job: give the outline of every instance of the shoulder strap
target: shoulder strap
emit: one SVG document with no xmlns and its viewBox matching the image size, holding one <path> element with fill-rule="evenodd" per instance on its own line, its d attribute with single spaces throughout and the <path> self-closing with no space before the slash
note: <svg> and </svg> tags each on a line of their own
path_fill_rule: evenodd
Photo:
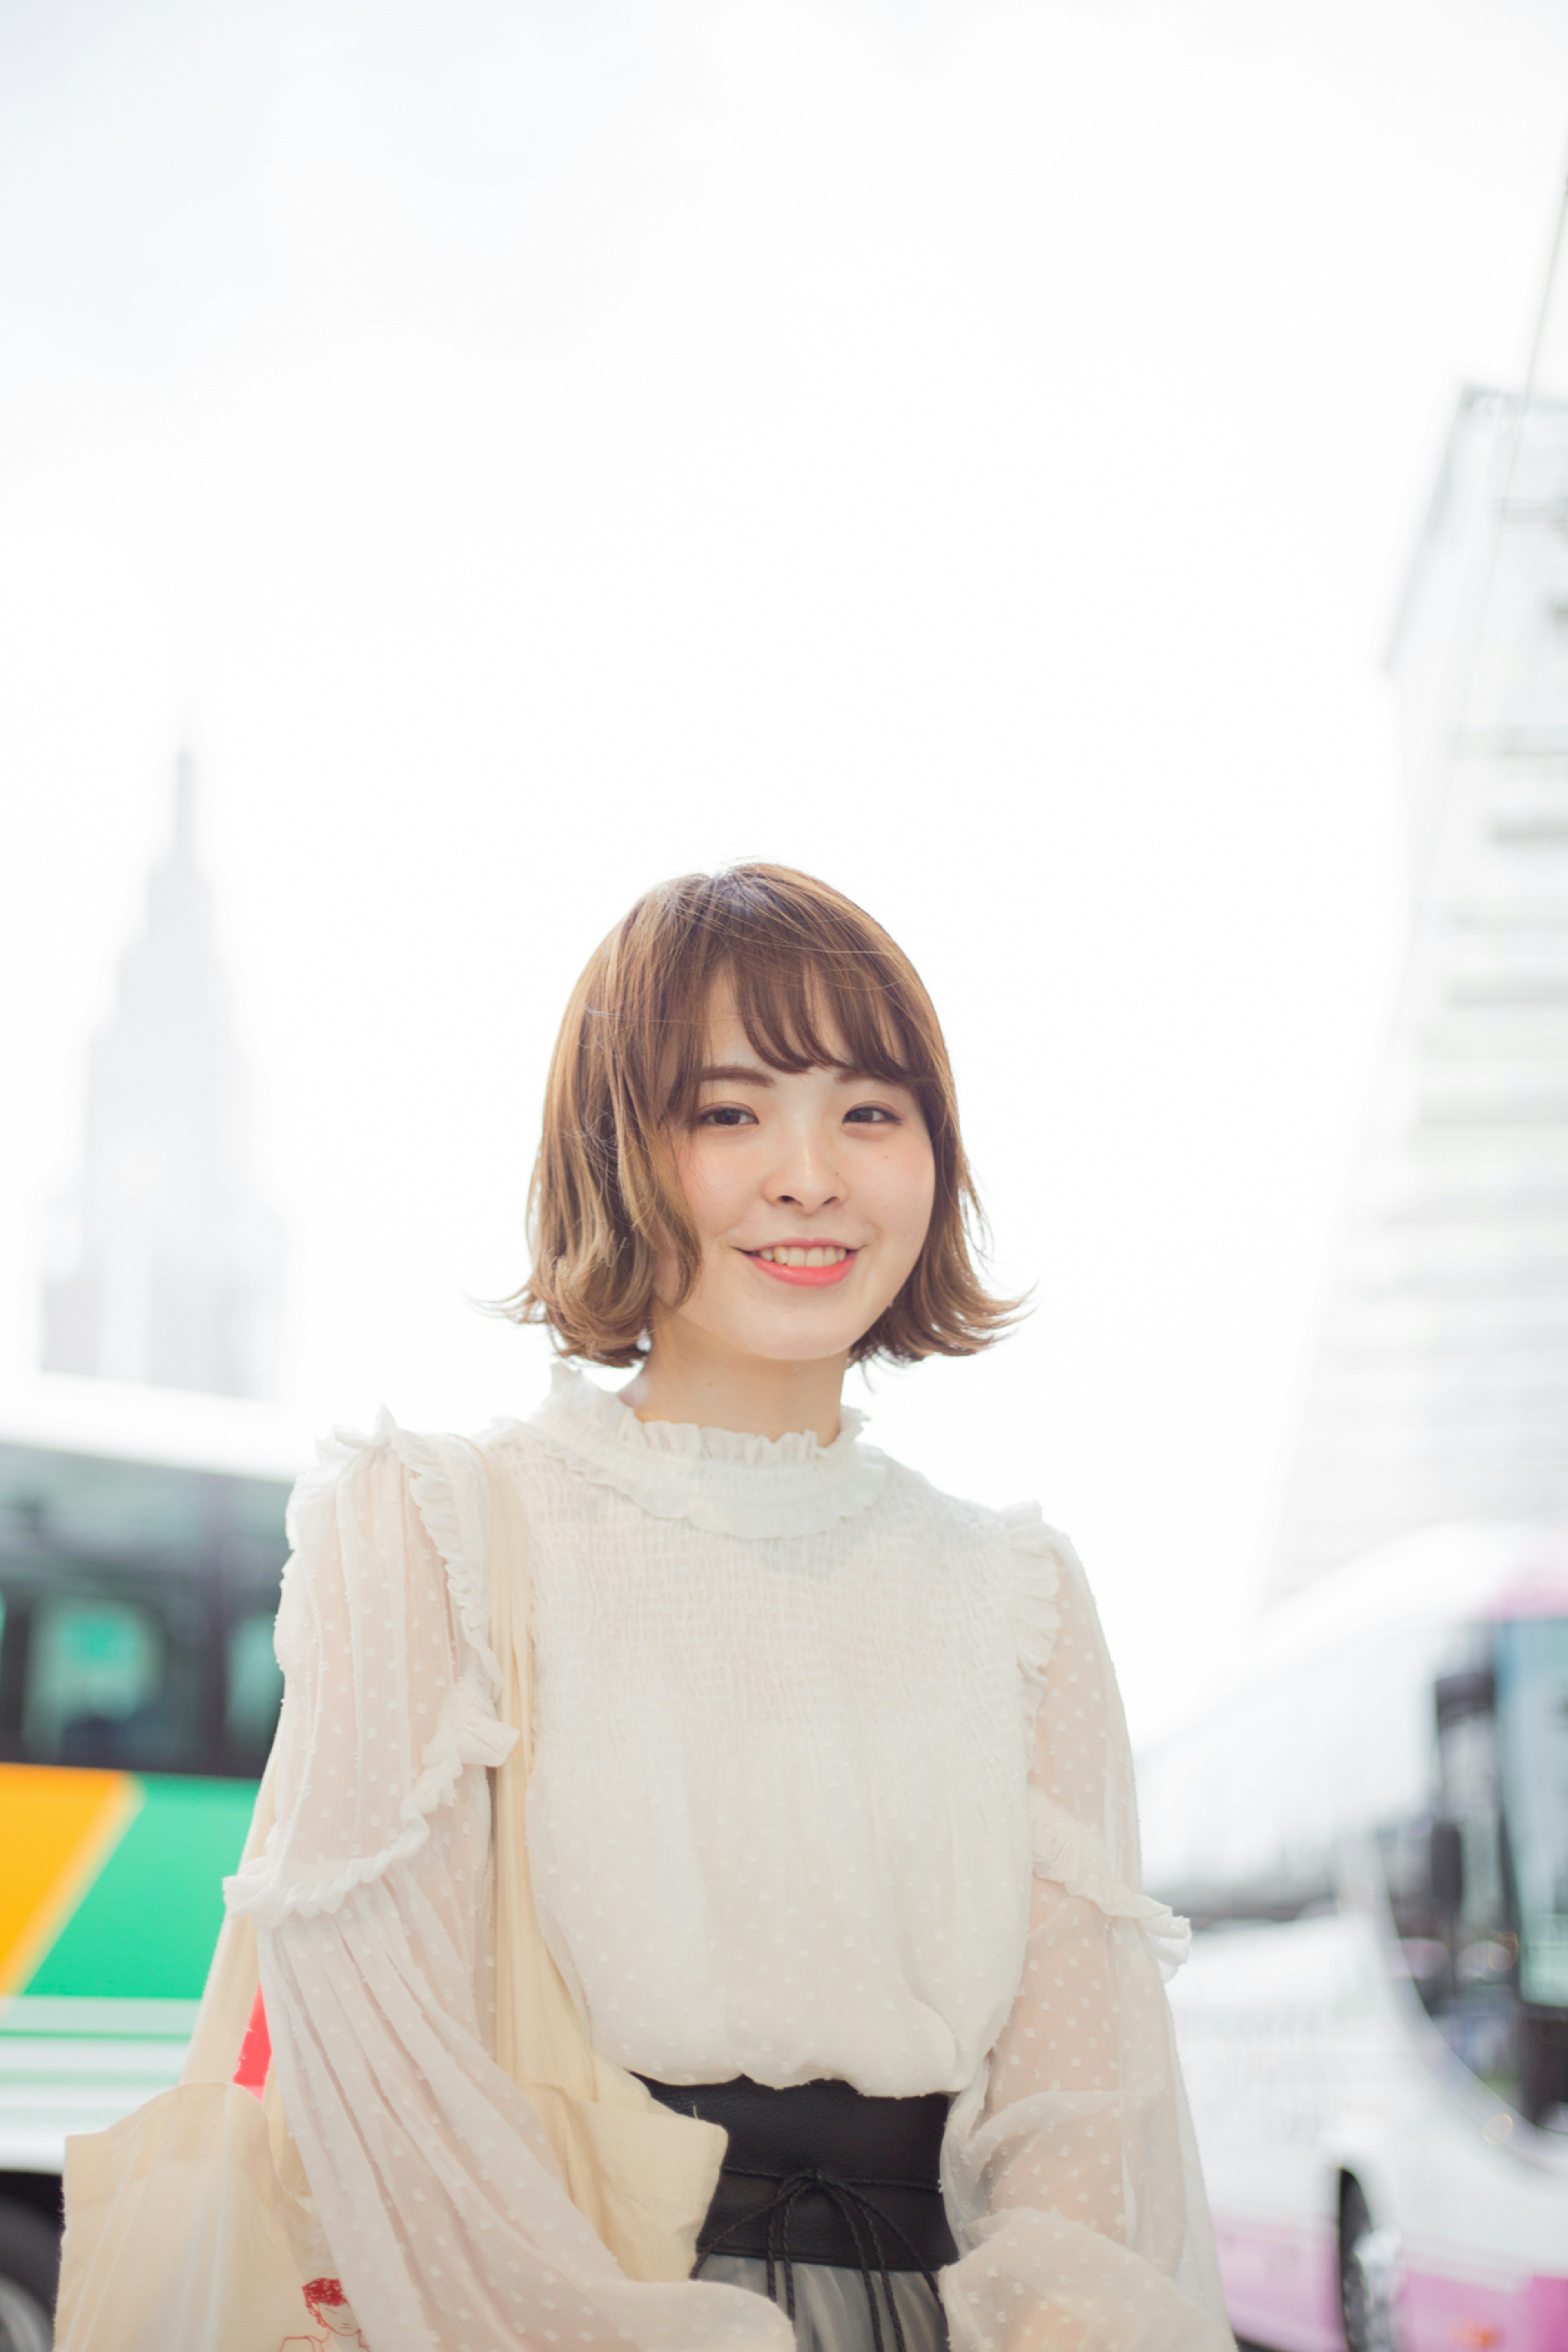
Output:
<svg viewBox="0 0 1568 2352">
<path fill-rule="evenodd" d="M 531 1602 L 526 1519 L 510 1467 L 487 1448 L 481 1448 L 489 1480 L 491 1526 L 490 1561 L 491 1639 L 503 1680 L 500 1704 L 503 1720 L 521 1735 L 510 1755 L 495 1773 L 496 2060 L 522 2087 L 552 2084 L 580 2097 L 593 2097 L 598 2090 L 599 2066 L 574 2002 L 540 1928 L 532 1896 L 526 1834 L 525 1805 L 534 1751 L 532 1712 Z"/>
<path fill-rule="evenodd" d="M 491 1640 L 503 1679 L 500 1711 L 521 1737 L 495 1774 L 496 2059 L 534 2105 L 570 2195 L 630 2278 L 673 2281 L 690 2275 L 697 2236 L 714 2192 L 727 2141 L 721 2127 L 669 2110 L 653 2099 L 642 2082 L 594 2051 L 584 2022 L 543 1937 L 533 1902 L 526 1839 L 526 1795 L 534 1754 L 531 1602 L 526 1516 L 510 1464 L 482 1447 L 490 1496 Z"/>
</svg>

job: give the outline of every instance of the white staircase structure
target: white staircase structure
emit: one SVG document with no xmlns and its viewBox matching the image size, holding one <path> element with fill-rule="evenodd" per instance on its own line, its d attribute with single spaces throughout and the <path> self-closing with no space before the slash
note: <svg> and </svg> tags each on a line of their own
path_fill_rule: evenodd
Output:
<svg viewBox="0 0 1568 2352">
<path fill-rule="evenodd" d="M 1271 1582 L 1276 1598 L 1385 1538 L 1439 1521 L 1568 1518 L 1568 402 L 1470 390 L 1462 397 L 1395 635 L 1392 662 L 1403 702 L 1413 914 L 1410 956 L 1308 1398 Z"/>
</svg>

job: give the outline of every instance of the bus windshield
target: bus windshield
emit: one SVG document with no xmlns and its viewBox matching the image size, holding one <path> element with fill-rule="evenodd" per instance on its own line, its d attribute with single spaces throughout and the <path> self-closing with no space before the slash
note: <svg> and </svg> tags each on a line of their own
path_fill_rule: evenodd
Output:
<svg viewBox="0 0 1568 2352">
<path fill-rule="evenodd" d="M 1518 1898 L 1521 1996 L 1531 2007 L 1568 2007 L 1568 1619 L 1540 1619 L 1505 1624 L 1498 1630 L 1495 1653 L 1498 1733 L 1506 1823 Z"/>
<path fill-rule="evenodd" d="M 0 1761 L 253 1779 L 264 1765 L 279 1705 L 281 1680 L 271 1643 L 285 1542 L 286 1486 L 279 1481 L 0 1444 Z"/>
</svg>

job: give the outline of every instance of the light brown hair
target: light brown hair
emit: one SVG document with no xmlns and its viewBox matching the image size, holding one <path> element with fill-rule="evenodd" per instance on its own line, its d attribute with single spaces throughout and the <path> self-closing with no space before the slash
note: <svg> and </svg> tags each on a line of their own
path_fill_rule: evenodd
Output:
<svg viewBox="0 0 1568 2352">
<path fill-rule="evenodd" d="M 572 993 L 550 1066 L 542 1140 L 529 1195 L 530 1276 L 504 1310 L 519 1321 L 550 1325 L 560 1352 L 612 1366 L 630 1366 L 645 1354 L 660 1255 L 678 1265 L 678 1304 L 696 1281 L 700 1254 L 676 1178 L 670 1132 L 695 1111 L 715 985 L 728 982 L 752 1049 L 779 1072 L 840 1066 L 910 1088 L 920 1102 L 934 1153 L 936 1192 L 922 1252 L 893 1302 L 851 1349 L 852 1360 L 973 1355 L 999 1337 L 1020 1303 L 989 1296 L 973 1263 L 984 1227 L 960 1135 L 951 1068 L 934 1007 L 907 955 L 859 906 L 819 880 L 787 867 L 751 862 L 715 874 L 679 877 L 647 892 L 595 950 Z"/>
</svg>

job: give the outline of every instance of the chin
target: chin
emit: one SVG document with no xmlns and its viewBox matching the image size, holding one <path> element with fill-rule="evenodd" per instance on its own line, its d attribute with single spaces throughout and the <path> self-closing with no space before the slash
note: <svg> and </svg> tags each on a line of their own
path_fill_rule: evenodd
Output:
<svg viewBox="0 0 1568 2352">
<path fill-rule="evenodd" d="M 832 1318 L 781 1317 L 760 1323 L 752 1318 L 733 1328 L 732 1338 L 747 1351 L 775 1361 L 800 1363 L 817 1361 L 847 1354 L 869 1326 L 858 1316 L 851 1318 L 840 1315 Z"/>
<path fill-rule="evenodd" d="M 726 1350 L 770 1362 L 804 1365 L 845 1357 L 887 1308 L 887 1298 L 848 1298 L 826 1291 L 789 1290 L 776 1298 L 728 1295 L 717 1285 L 718 1296 L 689 1299 L 678 1314 Z"/>
</svg>

